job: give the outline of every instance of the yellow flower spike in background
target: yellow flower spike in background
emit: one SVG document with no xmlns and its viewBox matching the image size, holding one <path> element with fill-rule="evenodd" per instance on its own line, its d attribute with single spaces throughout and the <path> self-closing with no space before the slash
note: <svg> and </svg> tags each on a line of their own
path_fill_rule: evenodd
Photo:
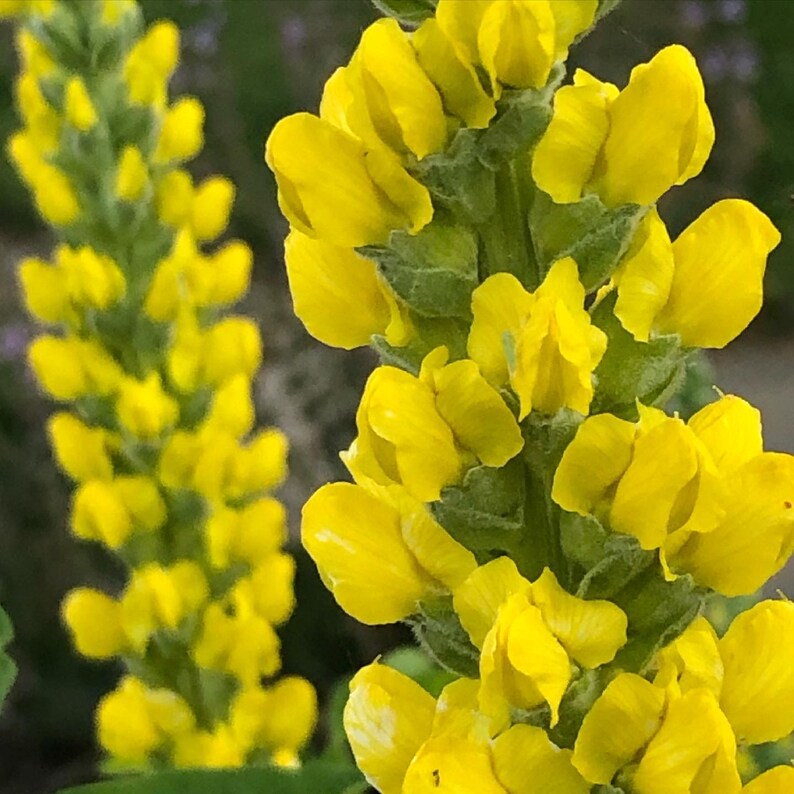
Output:
<svg viewBox="0 0 794 794">
<path fill-rule="evenodd" d="M 79 651 L 92 659 L 124 658 L 134 670 L 97 708 L 99 744 L 115 761 L 143 768 L 174 765 L 240 766 L 250 759 L 297 765 L 316 718 L 315 694 L 308 683 L 291 677 L 283 689 L 268 682 L 269 708 L 300 713 L 293 731 L 272 712 L 243 746 L 226 723 L 234 698 L 273 677 L 281 667 L 276 629 L 293 611 L 294 560 L 280 550 L 286 538 L 284 508 L 268 494 L 286 475 L 286 440 L 275 430 L 254 431 L 253 379 L 262 361 L 262 344 L 256 323 L 244 316 L 223 316 L 224 309 L 245 295 L 250 279 L 252 252 L 243 242 L 212 243 L 227 227 L 235 190 L 228 178 L 214 175 L 196 186 L 179 165 L 197 155 L 203 144 L 204 109 L 196 98 L 168 98 L 168 81 L 178 62 L 179 34 L 172 22 L 157 22 L 144 33 L 137 3 L 52 3 L 53 25 L 71 24 L 78 52 L 67 55 L 41 19 L 24 16 L 18 36 L 26 70 L 18 81 L 17 101 L 25 127 L 8 143 L 12 160 L 31 189 L 44 218 L 56 226 L 71 225 L 68 242 L 57 246 L 50 263 L 30 258 L 19 268 L 23 294 L 31 313 L 53 328 L 30 344 L 29 362 L 44 391 L 70 407 L 51 418 L 49 433 L 57 462 L 77 484 L 69 522 L 76 537 L 103 543 L 129 567 L 129 582 L 117 598 L 89 588 L 76 588 L 64 599 L 63 618 Z M 92 156 L 59 157 L 75 133 L 91 141 Z M 42 90 L 44 77 L 64 83 L 63 96 Z M 218 516 L 231 516 L 225 537 L 218 534 Z M 137 113 L 142 125 L 120 124 L 120 119 Z"/>
</svg>

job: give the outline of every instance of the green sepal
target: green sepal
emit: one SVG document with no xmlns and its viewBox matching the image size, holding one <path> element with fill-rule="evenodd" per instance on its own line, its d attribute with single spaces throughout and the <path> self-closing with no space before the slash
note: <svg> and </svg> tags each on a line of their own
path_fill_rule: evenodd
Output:
<svg viewBox="0 0 794 794">
<path fill-rule="evenodd" d="M 477 678 L 479 673 L 479 651 L 471 642 L 452 606 L 451 595 L 420 603 L 420 612 L 405 621 L 411 627 L 418 642 L 425 652 L 444 669 L 458 676 Z"/>
<path fill-rule="evenodd" d="M 295 770 L 252 766 L 239 769 L 209 770 L 173 770 L 141 775 L 119 777 L 113 780 L 60 790 L 60 794 L 169 794 L 182 794 L 187 791 L 193 794 L 251 794 L 255 792 L 267 792 L 271 794 L 306 794 L 310 792 L 321 792 L 325 794 L 344 794 L 352 790 L 365 791 L 361 786 L 361 773 L 350 763 L 334 763 L 312 760 Z"/>
<path fill-rule="evenodd" d="M 449 210 L 457 217 L 474 224 L 484 223 L 492 216 L 496 208 L 496 191 L 494 170 L 487 167 L 479 159 L 483 134 L 481 130 L 463 128 L 458 131 L 444 152 L 426 157 L 414 168 L 414 174 L 431 193 L 436 204 Z"/>
<path fill-rule="evenodd" d="M 561 511 L 560 522 L 561 543 L 564 554 L 584 570 L 584 575 L 579 579 L 576 595 L 581 598 L 609 599 L 626 587 L 627 583 L 653 563 L 655 559 L 655 552 L 643 550 L 636 539 L 629 535 L 613 533 L 604 528 L 597 518 Z"/>
<path fill-rule="evenodd" d="M 498 103 L 498 114 L 496 120 L 483 132 L 479 147 L 478 157 L 483 164 L 496 171 L 506 160 L 510 160 L 520 153 L 527 151 L 538 141 L 547 128 L 552 116 L 551 99 L 557 86 L 562 80 L 565 74 L 564 65 L 556 64 L 545 87 L 539 90 L 506 91 Z"/>
<path fill-rule="evenodd" d="M 437 5 L 437 0 L 372 0 L 373 5 L 383 14 L 394 18 L 403 25 L 410 27 L 417 27 L 425 20 L 433 16 Z"/>
<path fill-rule="evenodd" d="M 381 364 L 394 366 L 418 376 L 423 358 L 436 347 L 443 345 L 448 349 L 451 361 L 467 358 L 466 345 L 469 325 L 461 320 L 453 318 L 425 318 L 416 316 L 412 320 L 416 333 L 408 345 L 401 347 L 393 347 L 382 335 L 372 335 L 370 345 L 380 356 Z"/>
<path fill-rule="evenodd" d="M 13 660 L 9 657 L 5 651 L 8 644 L 12 641 L 14 636 L 13 627 L 10 618 L 0 606 L 0 708 L 5 699 L 16 677 L 17 671 L 17 667 Z"/>
<path fill-rule="evenodd" d="M 616 9 L 622 2 L 622 0 L 600 0 L 598 9 L 596 14 L 595 21 L 596 22 L 602 19 Z"/>
<path fill-rule="evenodd" d="M 592 413 L 610 412 L 622 418 L 636 419 L 636 400 L 648 405 L 664 406 L 677 392 L 685 380 L 688 351 L 682 349 L 677 335 L 658 336 L 647 342 L 638 342 L 623 327 L 614 313 L 616 295 L 614 291 L 604 299 L 594 311 L 592 317 L 593 323 L 607 334 L 608 342 L 605 354 L 595 371 L 596 387 L 591 409 Z"/>
<path fill-rule="evenodd" d="M 524 529 L 524 476 L 520 459 L 514 459 L 502 468 L 479 466 L 469 469 L 460 485 L 444 488 L 439 501 L 432 503 L 431 509 L 436 519 L 452 537 L 475 553 L 497 550 L 506 551 L 511 549 Z"/>
<path fill-rule="evenodd" d="M 573 409 L 563 408 L 553 415 L 545 415 L 535 411 L 531 412 L 521 425 L 525 442 L 523 456 L 530 469 L 546 483 L 550 490 L 554 475 L 564 451 L 573 438 L 584 417 Z"/>
<path fill-rule="evenodd" d="M 559 711 L 559 720 L 556 726 L 549 730 L 550 739 L 560 748 L 573 748 L 577 736 L 583 720 L 598 697 L 602 694 L 605 687 L 605 682 L 603 672 L 598 670 L 584 670 L 569 686 L 560 704 Z"/>
<path fill-rule="evenodd" d="M 365 256 L 377 262 L 381 273 L 396 293 L 412 310 L 425 317 L 448 317 L 469 318 L 471 314 L 471 293 L 478 284 L 478 242 L 475 233 L 469 228 L 437 215 L 433 222 L 414 236 L 403 230 L 392 232 L 388 246 L 371 246 L 357 249 Z"/>
<path fill-rule="evenodd" d="M 577 262 L 580 279 L 588 292 L 595 290 L 607 280 L 626 252 L 642 219 L 648 208 L 635 205 L 626 205 L 609 210 L 594 193 L 587 195 L 577 202 L 568 204 L 557 204 L 545 193 L 538 189 L 530 213 L 530 225 L 539 262 L 544 273 L 549 270 L 554 261 L 570 255 Z"/>
<path fill-rule="evenodd" d="M 683 575 L 671 582 L 665 581 L 660 565 L 657 563 L 647 569 L 614 598 L 614 602 L 623 609 L 628 618 L 628 642 L 618 653 L 614 662 L 615 667 L 643 673 L 658 652 L 682 633 L 702 610 L 705 599 L 705 592 L 697 587 L 691 575 Z"/>
</svg>

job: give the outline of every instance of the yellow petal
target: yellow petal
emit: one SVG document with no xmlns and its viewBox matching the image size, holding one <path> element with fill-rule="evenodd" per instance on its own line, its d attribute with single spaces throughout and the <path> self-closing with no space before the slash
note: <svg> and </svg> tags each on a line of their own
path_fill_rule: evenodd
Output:
<svg viewBox="0 0 794 794">
<path fill-rule="evenodd" d="M 629 466 L 636 432 L 634 424 L 608 414 L 601 414 L 586 419 L 578 429 L 576 435 L 565 451 L 555 474 L 551 495 L 554 501 L 564 509 L 582 515 L 592 514 L 613 486 L 618 481 Z"/>
<path fill-rule="evenodd" d="M 519 613 L 510 625 L 506 651 L 510 663 L 516 671 L 531 680 L 551 708 L 551 726 L 555 725 L 558 719 L 558 709 L 571 677 L 571 665 L 567 654 L 545 622 L 541 612 L 537 607 L 530 605 Z M 519 707 L 532 705 L 519 703 L 513 704 Z"/>
<path fill-rule="evenodd" d="M 497 273 L 489 277 L 472 292 L 472 306 L 473 320 L 468 340 L 468 354 L 479 366 L 486 379 L 496 387 L 504 385 L 508 379 L 508 364 L 505 351 L 505 335 L 516 341 L 535 301 L 515 277 L 506 273 Z"/>
<path fill-rule="evenodd" d="M 375 663 L 361 669 L 350 682 L 350 697 L 344 709 L 344 727 L 358 766 L 369 782 L 383 794 L 400 794 L 405 774 L 413 758 L 430 734 L 436 702 L 428 693 L 408 677 L 387 666 Z"/>
<path fill-rule="evenodd" d="M 610 129 L 603 151 L 603 172 L 598 184 L 598 190 L 607 205 L 614 206 L 627 203 L 652 204 L 671 187 L 697 174 L 702 168 L 713 144 L 713 128 L 710 115 L 705 104 L 703 83 L 693 56 L 682 45 L 673 45 L 663 49 L 648 63 L 634 68 L 628 85 L 615 100 L 610 109 Z M 659 107 L 667 108 L 667 112 L 660 115 Z"/>
<path fill-rule="evenodd" d="M 380 19 L 368 27 L 363 33 L 355 56 L 362 73 L 362 85 L 373 124 L 384 142 L 398 152 L 408 150 L 420 159 L 445 147 L 447 136 L 447 124 L 439 94 L 419 64 L 409 41 L 395 19 Z"/>
<path fill-rule="evenodd" d="M 426 593 L 433 582 L 421 570 L 403 540 L 398 511 L 365 491 L 361 487 L 346 483 L 333 483 L 324 486 L 312 495 L 303 508 L 302 533 L 303 545 L 317 565 L 325 582 L 342 608 L 361 622 L 372 624 L 395 622 L 413 613 L 417 603 Z M 372 576 L 378 577 L 378 598 L 372 598 Z"/>
<path fill-rule="evenodd" d="M 794 731 L 794 672 L 790 658 L 791 649 L 794 645 L 794 603 L 786 601 L 763 601 L 735 618 L 719 645 L 725 671 L 720 705 L 731 724 L 739 741 L 755 744 L 779 740 Z"/>
<path fill-rule="evenodd" d="M 699 216 L 676 240 L 673 246 L 675 269 L 669 300 L 659 318 L 659 328 L 666 332 L 680 334 L 683 345 L 691 347 L 722 348 L 744 330 L 760 310 L 763 296 L 763 278 L 768 254 L 779 244 L 780 234 L 766 215 L 747 201 L 728 199 L 716 203 Z"/>
<path fill-rule="evenodd" d="M 432 736 L 422 747 L 408 769 L 402 791 L 414 794 L 458 794 L 465 791 L 477 792 L 477 794 L 509 794 L 497 779 L 493 769 L 490 749 L 487 744 L 482 744 L 452 736 Z"/>
<path fill-rule="evenodd" d="M 374 490 L 370 487 L 375 496 L 384 493 L 384 499 L 395 506 L 400 514 L 402 532 L 405 543 L 420 565 L 427 573 L 450 589 L 457 587 L 476 569 L 477 565 L 474 555 L 462 545 L 452 538 L 432 516 L 425 505 L 414 499 L 399 487 L 381 488 Z"/>
<path fill-rule="evenodd" d="M 501 0 L 490 4 L 482 16 L 477 39 L 480 58 L 495 87 L 498 83 L 519 88 L 540 88 L 546 83 L 555 57 L 555 20 L 548 0 Z"/>
<path fill-rule="evenodd" d="M 698 459 L 690 432 L 681 420 L 669 418 L 636 440 L 632 461 L 617 486 L 610 515 L 610 523 L 614 531 L 632 535 L 637 538 L 644 549 L 660 548 L 666 539 L 670 520 L 679 495 L 696 474 L 698 469 Z M 665 461 L 663 468 L 659 463 L 660 459 Z"/>
<path fill-rule="evenodd" d="M 485 637 L 494 625 L 500 608 L 510 596 L 516 593 L 530 594 L 531 586 L 528 580 L 521 576 L 514 562 L 508 557 L 500 557 L 479 567 L 453 592 L 453 604 L 455 611 L 474 644 L 478 647 L 482 647 Z"/>
<path fill-rule="evenodd" d="M 413 35 L 411 41 L 416 51 L 419 63 L 424 71 L 437 87 L 443 98 L 446 109 L 463 120 L 468 127 L 485 128 L 496 113 L 494 100 L 485 92 L 475 70 L 470 63 L 462 59 L 452 43 L 443 32 L 437 19 L 431 18 L 423 23 Z"/>
<path fill-rule="evenodd" d="M 588 29 L 593 23 L 598 6 L 598 0 L 568 0 L 568 2 L 551 2 L 550 6 L 554 16 L 556 25 L 555 35 L 556 39 L 556 58 L 564 58 L 567 54 L 567 50 L 577 36 L 582 32 Z"/>
<path fill-rule="evenodd" d="M 794 457 L 780 453 L 764 453 L 756 456 L 726 479 L 727 500 L 724 506 L 726 516 L 713 531 L 693 536 L 675 556 L 676 567 L 692 574 L 698 583 L 730 596 L 753 593 L 784 566 L 794 546 Z"/>
<path fill-rule="evenodd" d="M 459 53 L 461 59 L 473 65 L 479 63 L 478 34 L 483 16 L 494 0 L 439 0 L 436 10 L 435 16 L 440 28 Z"/>
<path fill-rule="evenodd" d="M 70 591 L 65 598 L 61 608 L 63 619 L 70 631 L 75 647 L 83 656 L 96 659 L 108 659 L 122 652 L 127 644 L 121 625 L 120 607 L 118 602 L 100 591 L 89 588 L 81 587 Z"/>
<path fill-rule="evenodd" d="M 794 789 L 794 767 L 790 766 L 777 766 L 760 775 L 742 788 L 741 794 L 787 794 Z"/>
<path fill-rule="evenodd" d="M 364 475 L 384 484 L 390 480 L 404 485 L 411 494 L 422 501 L 433 501 L 439 498 L 441 488 L 456 481 L 459 476 L 461 463 L 450 428 L 438 413 L 432 390 L 413 375 L 389 366 L 382 366 L 375 370 L 368 380 L 357 417 L 359 436 L 345 459 L 354 476 Z"/>
<path fill-rule="evenodd" d="M 385 242 L 391 230 L 412 225 L 412 220 L 390 201 L 374 181 L 368 169 L 367 155 L 362 144 L 349 134 L 310 114 L 299 113 L 281 120 L 274 128 L 267 142 L 266 159 L 277 178 L 280 206 L 292 225 L 310 236 L 319 237 L 333 244 L 350 247 Z"/>
<path fill-rule="evenodd" d="M 439 413 L 451 428 L 459 445 L 472 452 L 487 466 L 502 467 L 521 450 L 524 442 L 518 423 L 500 395 L 482 376 L 476 362 L 464 359 L 445 366 L 435 375 L 436 405 Z"/>
<path fill-rule="evenodd" d="M 736 742 L 731 728 L 719 707 L 712 692 L 696 688 L 670 703 L 661 728 L 651 740 L 640 762 L 632 782 L 632 788 L 639 794 L 666 794 L 696 791 L 703 794 L 738 794 L 742 786 L 735 762 Z"/>
<path fill-rule="evenodd" d="M 656 685 L 667 686 L 674 681 L 681 693 L 698 688 L 708 689 L 719 698 L 723 682 L 724 668 L 718 645 L 718 638 L 712 626 L 705 617 L 699 615 L 680 636 L 661 651 L 657 658 L 659 670 L 655 679 Z"/>
<path fill-rule="evenodd" d="M 532 599 L 540 609 L 544 621 L 571 657 L 584 667 L 594 668 L 611 661 L 617 652 L 626 642 L 627 617 L 621 609 L 608 601 L 600 600 L 585 601 L 570 594 L 562 588 L 551 570 L 546 568 L 541 575 L 532 585 Z"/>
<path fill-rule="evenodd" d="M 630 762 L 660 727 L 664 704 L 664 691 L 637 675 L 630 673 L 620 673 L 606 688 L 585 717 L 576 740 L 572 762 L 578 771 L 591 783 L 609 784 L 617 771 Z"/>
<path fill-rule="evenodd" d="M 687 423 L 707 449 L 716 466 L 722 474 L 728 475 L 763 451 L 761 415 L 757 409 L 741 398 L 734 395 L 726 395 L 704 407 L 691 417 Z"/>
<path fill-rule="evenodd" d="M 587 794 L 592 787 L 584 780 L 571 763 L 571 751 L 558 748 L 551 742 L 543 728 L 520 724 L 512 727 L 497 737 L 493 744 L 494 768 L 499 779 L 511 794 Z"/>
<path fill-rule="evenodd" d="M 293 229 L 285 240 L 285 261 L 295 312 L 312 336 L 331 346 L 349 349 L 369 344 L 372 335 L 384 333 L 390 321 L 390 311 L 383 294 L 375 263 L 357 254 L 353 249 L 336 246 L 321 240 L 313 239 Z"/>
<path fill-rule="evenodd" d="M 608 107 L 613 94 L 618 90 L 610 84 L 601 83 L 594 78 L 585 83 L 583 70 L 577 70 L 573 85 L 559 88 L 554 96 L 554 109 L 551 121 L 535 150 L 532 163 L 532 175 L 538 187 L 548 193 L 556 203 L 571 203 L 579 200 L 594 171 L 599 153 L 606 138 L 609 128 Z M 553 10 L 562 5 L 574 5 L 571 3 L 554 3 Z"/>
<path fill-rule="evenodd" d="M 624 328 L 639 341 L 647 342 L 658 316 L 668 300 L 674 276 L 674 261 L 672 244 L 666 226 L 659 216 L 656 208 L 652 207 L 643 220 L 635 235 L 628 253 L 613 276 L 618 289 L 618 296 L 614 311 Z"/>
</svg>

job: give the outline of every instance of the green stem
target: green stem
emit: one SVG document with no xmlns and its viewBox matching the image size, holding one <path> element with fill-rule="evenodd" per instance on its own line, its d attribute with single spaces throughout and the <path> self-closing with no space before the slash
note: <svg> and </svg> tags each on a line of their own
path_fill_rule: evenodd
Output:
<svg viewBox="0 0 794 794">
<path fill-rule="evenodd" d="M 517 167 L 517 161 L 508 161 L 496 172 L 497 209 L 494 215 L 478 229 L 485 250 L 486 276 L 499 272 L 508 272 L 515 276 L 528 288 L 533 289 L 539 281 L 538 268 L 528 227 L 528 208 Z"/>
</svg>

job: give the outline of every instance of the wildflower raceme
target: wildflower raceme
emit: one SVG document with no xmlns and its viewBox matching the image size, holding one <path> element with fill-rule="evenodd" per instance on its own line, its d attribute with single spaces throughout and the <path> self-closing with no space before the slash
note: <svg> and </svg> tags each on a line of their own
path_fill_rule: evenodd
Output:
<svg viewBox="0 0 794 794">
<path fill-rule="evenodd" d="M 634 68 L 626 86 L 614 86 L 581 69 L 567 75 L 567 53 L 616 3 L 607 0 L 377 0 L 390 15 L 366 28 L 348 64 L 336 70 L 325 85 L 318 115 L 301 112 L 279 121 L 268 138 L 265 157 L 277 180 L 280 205 L 291 227 L 284 249 L 295 312 L 316 339 L 338 348 L 374 347 L 382 361 L 368 379 L 356 417 L 357 435 L 342 457 L 354 481 L 322 485 L 303 508 L 302 540 L 330 590 L 347 613 L 369 625 L 406 621 L 429 654 L 457 677 L 436 698 L 398 670 L 376 660 L 352 679 L 344 720 L 353 755 L 366 778 L 381 794 L 585 794 L 775 794 L 794 790 L 794 770 L 774 748 L 794 730 L 793 607 L 785 600 L 763 601 L 737 616 L 721 637 L 705 616 L 715 598 L 752 594 L 784 566 L 794 549 L 794 456 L 764 450 L 759 412 L 741 397 L 715 391 L 713 402 L 684 418 L 669 409 L 699 348 L 723 348 L 746 328 L 761 308 L 763 270 L 781 235 L 762 211 L 738 197 L 718 201 L 672 240 L 656 204 L 664 194 L 698 175 L 709 157 L 715 133 L 697 63 L 685 47 L 673 44 Z"/>
<path fill-rule="evenodd" d="M 117 767 L 240 766 L 249 761 L 295 766 L 316 720 L 316 698 L 311 684 L 297 677 L 276 678 L 280 668 L 278 628 L 292 612 L 294 560 L 281 549 L 286 539 L 285 509 L 270 493 L 286 476 L 286 439 L 276 428 L 256 429 L 251 385 L 261 362 L 261 339 L 254 321 L 228 311 L 248 290 L 252 260 L 251 248 L 239 240 L 216 241 L 226 230 L 236 189 L 227 177 L 211 176 L 195 185 L 186 165 L 203 147 L 204 108 L 194 97 L 169 98 L 168 83 L 179 57 L 179 32 L 172 23 L 160 20 L 145 30 L 136 0 L 28 0 L 2 6 L 17 17 L 16 41 L 22 65 L 15 96 L 23 125 L 8 141 L 8 154 L 60 242 L 48 259 L 25 259 L 18 272 L 28 311 L 48 329 L 30 344 L 29 362 L 43 390 L 61 406 L 47 425 L 55 459 L 75 484 L 69 525 L 76 538 L 104 544 L 129 567 L 124 591 L 112 595 L 83 586 L 67 594 L 62 613 L 78 650 L 89 659 L 122 659 L 127 671 L 116 689 L 101 699 L 96 716 L 99 742 Z"/>
</svg>

